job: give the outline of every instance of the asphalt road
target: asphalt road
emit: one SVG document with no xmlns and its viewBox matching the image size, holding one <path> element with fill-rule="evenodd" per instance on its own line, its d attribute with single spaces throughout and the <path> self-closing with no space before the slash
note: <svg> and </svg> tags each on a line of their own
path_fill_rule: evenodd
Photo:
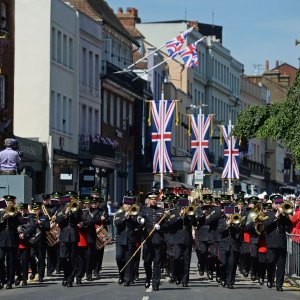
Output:
<svg viewBox="0 0 300 300">
<path fill-rule="evenodd" d="M 89 282 L 83 281 L 83 285 L 79 287 L 75 285 L 71 288 L 62 287 L 61 282 L 61 275 L 56 275 L 50 278 L 46 278 L 44 283 L 40 283 L 33 281 L 29 282 L 28 286 L 24 287 L 19 286 L 9 290 L 4 289 L 0 290 L 0 300 L 26 299 L 33 300 L 62 300 L 66 299 L 79 300 L 89 299 L 90 300 L 96 299 L 145 300 L 183 300 L 184 298 L 190 300 L 218 300 L 222 299 L 239 300 L 280 300 L 284 299 L 289 300 L 300 300 L 300 290 L 288 285 L 284 285 L 284 292 L 277 292 L 274 288 L 270 289 L 265 285 L 261 287 L 258 283 L 247 280 L 238 274 L 234 289 L 230 290 L 221 286 L 215 281 L 210 281 L 204 276 L 200 278 L 197 271 L 196 265 L 195 252 L 193 255 L 189 287 L 185 288 L 168 283 L 168 278 L 162 277 L 162 282 L 159 291 L 152 291 L 151 287 L 146 290 L 144 286 L 144 280 L 145 276 L 141 261 L 140 275 L 141 279 L 132 286 L 128 287 L 117 285 L 118 275 L 115 260 L 115 245 L 106 246 L 104 257 L 103 268 L 100 279 Z"/>
</svg>

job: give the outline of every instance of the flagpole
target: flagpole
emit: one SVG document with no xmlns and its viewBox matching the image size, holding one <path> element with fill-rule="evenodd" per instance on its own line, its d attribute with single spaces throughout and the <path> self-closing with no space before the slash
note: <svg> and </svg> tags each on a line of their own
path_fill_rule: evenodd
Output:
<svg viewBox="0 0 300 300">
<path fill-rule="evenodd" d="M 200 171 L 204 171 L 202 168 L 201 159 L 203 159 L 202 154 L 202 144 L 199 143 L 202 142 L 203 138 L 202 135 L 203 131 L 202 124 L 202 103 L 201 103 L 199 108 L 198 119 L 198 127 L 200 127 L 198 131 L 198 136 L 199 138 L 198 143 L 199 141 L 198 150 L 198 167 Z M 200 183 L 199 185 L 200 191 L 202 188 L 202 183 Z M 204 175 L 203 176 L 204 178 Z"/>
<path fill-rule="evenodd" d="M 231 132 L 232 127 L 231 118 L 231 113 L 229 117 L 228 134 L 228 138 L 230 137 L 230 141 L 228 140 L 229 148 L 228 146 L 230 163 L 229 165 L 230 167 L 228 171 L 231 171 L 227 173 L 230 175 L 228 177 L 228 190 L 231 190 L 232 182 L 232 162 L 233 164 L 232 157 L 232 137 L 230 136 Z"/>
<path fill-rule="evenodd" d="M 160 171 L 161 175 L 160 182 L 160 189 L 162 190 L 164 187 L 163 177 L 164 171 L 164 131 L 164 125 L 165 127 L 164 120 L 165 116 L 164 115 L 164 80 L 162 83 L 161 97 L 161 101 L 162 101 L 160 104 L 162 108 L 161 109 L 161 114 L 160 112 L 161 118 L 161 128 L 160 132 L 161 136 L 160 141 L 160 149 Z"/>
</svg>

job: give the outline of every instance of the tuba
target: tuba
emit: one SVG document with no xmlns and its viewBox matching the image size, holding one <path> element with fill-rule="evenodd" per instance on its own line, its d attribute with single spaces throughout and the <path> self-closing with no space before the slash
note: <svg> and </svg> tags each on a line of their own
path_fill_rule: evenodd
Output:
<svg viewBox="0 0 300 300">
<path fill-rule="evenodd" d="M 50 222 L 50 230 L 46 232 L 47 242 L 47 244 L 51 247 L 57 244 L 59 241 L 60 228 L 58 224 L 56 223 L 54 219 L 55 219 L 56 213 L 51 218 L 45 206 L 46 205 L 42 205 L 42 210 L 44 214 L 45 215 L 49 218 Z"/>
</svg>

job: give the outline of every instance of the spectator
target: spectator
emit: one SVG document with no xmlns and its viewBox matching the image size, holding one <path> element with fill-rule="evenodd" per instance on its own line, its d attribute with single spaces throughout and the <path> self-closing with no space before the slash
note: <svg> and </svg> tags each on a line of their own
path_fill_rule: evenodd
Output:
<svg viewBox="0 0 300 300">
<path fill-rule="evenodd" d="M 20 161 L 20 157 L 19 154 L 15 149 L 15 148 L 17 144 L 16 140 L 12 139 L 5 139 L 5 149 L 0 152 L 0 174 L 3 175 L 16 175 L 17 173 L 17 163 L 21 162 Z"/>
<path fill-rule="evenodd" d="M 114 222 L 115 208 L 113 206 L 111 201 L 107 201 L 107 206 L 109 218 L 110 223 L 109 221 L 108 229 L 109 233 L 112 238 L 112 240 L 115 240 L 115 227 Z"/>
<path fill-rule="evenodd" d="M 295 201 L 295 210 L 293 216 L 290 217 L 290 219 L 293 225 L 291 234 L 294 235 L 299 235 L 299 236 L 292 236 L 292 240 L 295 242 L 300 243 L 300 205 L 300 200 L 296 200 L 298 201 Z"/>
</svg>

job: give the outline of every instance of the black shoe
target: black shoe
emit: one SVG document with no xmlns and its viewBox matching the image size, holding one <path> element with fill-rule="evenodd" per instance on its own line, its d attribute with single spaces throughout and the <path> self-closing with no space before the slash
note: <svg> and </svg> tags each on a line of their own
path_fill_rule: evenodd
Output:
<svg viewBox="0 0 300 300">
<path fill-rule="evenodd" d="M 264 285 L 264 278 L 259 278 L 258 281 L 259 285 Z"/>
<path fill-rule="evenodd" d="M 100 274 L 98 273 L 94 273 L 94 277 L 97 279 L 101 278 L 100 277 Z"/>
<path fill-rule="evenodd" d="M 169 280 L 169 283 L 175 283 L 176 279 L 171 277 Z"/>
<path fill-rule="evenodd" d="M 128 287 L 129 285 L 130 287 L 130 282 L 126 281 L 125 283 L 124 281 L 124 286 Z"/>
<path fill-rule="evenodd" d="M 210 271 L 211 272 L 207 272 L 207 276 L 209 280 L 213 280 L 213 273 Z"/>
<path fill-rule="evenodd" d="M 92 275 L 87 275 L 86 281 L 87 280 L 88 281 L 92 281 L 93 279 L 92 280 Z"/>
<path fill-rule="evenodd" d="M 73 282 L 67 282 L 67 287 L 73 287 Z"/>
<path fill-rule="evenodd" d="M 44 282 L 44 278 L 41 276 L 39 276 L 38 281 L 40 282 Z"/>
<path fill-rule="evenodd" d="M 283 291 L 283 288 L 281 287 L 276 287 L 276 291 Z"/>
<path fill-rule="evenodd" d="M 244 275 L 245 278 L 247 278 L 249 274 L 248 272 L 244 271 L 243 275 Z"/>
<path fill-rule="evenodd" d="M 27 280 L 23 280 L 22 282 L 22 286 L 26 286 L 27 284 Z"/>
<path fill-rule="evenodd" d="M 220 277 L 216 277 L 216 282 L 220 283 L 221 282 Z"/>
<path fill-rule="evenodd" d="M 0 289 L 3 289 L 4 286 L 2 282 L 0 282 Z"/>
<path fill-rule="evenodd" d="M 182 283 L 182 287 L 188 287 L 188 283 Z"/>
<path fill-rule="evenodd" d="M 154 285 L 153 287 L 153 291 L 158 291 L 159 289 L 159 285 Z"/>
<path fill-rule="evenodd" d="M 17 278 L 14 283 L 16 287 L 17 286 L 20 285 L 21 280 L 18 278 Z"/>
<path fill-rule="evenodd" d="M 180 280 L 176 280 L 176 285 L 180 285 L 181 281 Z"/>
<path fill-rule="evenodd" d="M 6 287 L 6 289 L 12 289 L 12 284 L 7 284 Z"/>
<path fill-rule="evenodd" d="M 67 280 L 63 280 L 62 282 L 62 286 L 65 286 L 63 287 L 67 286 Z"/>
<path fill-rule="evenodd" d="M 125 279 L 124 281 L 124 278 L 119 278 L 118 283 L 119 285 L 120 283 L 120 285 L 124 283 Z"/>
<path fill-rule="evenodd" d="M 139 276 L 136 276 L 135 279 L 135 281 L 139 281 Z"/>
<path fill-rule="evenodd" d="M 204 274 L 204 272 L 203 271 L 199 271 L 199 276 L 203 276 Z"/>
<path fill-rule="evenodd" d="M 150 281 L 146 281 L 145 284 L 145 288 L 149 288 L 150 286 Z"/>
<path fill-rule="evenodd" d="M 220 281 L 220 282 L 223 287 L 227 286 L 226 285 L 226 282 L 223 280 Z"/>
<path fill-rule="evenodd" d="M 267 284 L 268 288 L 272 288 L 274 285 L 274 283 L 270 281 L 267 281 Z"/>
<path fill-rule="evenodd" d="M 82 285 L 82 280 L 83 279 L 80 278 L 76 279 L 76 285 Z"/>
<path fill-rule="evenodd" d="M 226 287 L 229 289 L 234 289 L 233 285 L 231 284 L 230 284 Z"/>
<path fill-rule="evenodd" d="M 34 280 L 35 279 L 35 275 L 37 274 L 32 273 L 30 276 L 30 280 Z"/>
<path fill-rule="evenodd" d="M 255 281 L 257 279 L 255 275 L 251 275 L 251 281 Z"/>
</svg>

